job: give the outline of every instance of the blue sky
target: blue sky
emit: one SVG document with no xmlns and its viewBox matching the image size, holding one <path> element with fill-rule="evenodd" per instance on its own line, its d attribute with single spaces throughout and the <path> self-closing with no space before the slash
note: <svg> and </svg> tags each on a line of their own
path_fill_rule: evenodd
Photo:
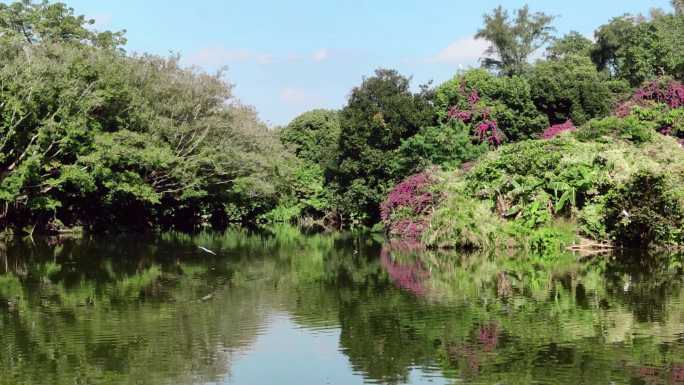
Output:
<svg viewBox="0 0 684 385">
<path fill-rule="evenodd" d="M 170 0 L 118 0 L 114 1 L 66 0 L 78 13 L 96 19 L 99 29 L 127 30 L 128 52 L 148 52 L 163 55 L 173 52 L 181 54 L 186 65 L 196 65 L 209 71 L 228 66 L 227 79 L 235 85 L 234 93 L 242 102 L 255 106 L 263 120 L 273 125 L 284 124 L 300 113 L 315 108 L 339 108 L 344 104 L 351 89 L 378 67 L 396 68 L 404 74 L 413 76 L 415 85 L 431 80 L 441 82 L 451 77 L 459 68 L 475 65 L 485 45 L 472 39 L 482 21 L 482 15 L 500 4 L 509 9 L 516 9 L 527 3 L 534 10 L 558 16 L 554 23 L 560 35 L 573 29 L 590 37 L 596 27 L 623 13 L 646 13 L 653 7 L 669 8 L 669 0 L 579 0 L 567 1 L 533 0 L 481 0 L 477 1 L 445 0 L 207 0 L 190 1 Z"/>
</svg>

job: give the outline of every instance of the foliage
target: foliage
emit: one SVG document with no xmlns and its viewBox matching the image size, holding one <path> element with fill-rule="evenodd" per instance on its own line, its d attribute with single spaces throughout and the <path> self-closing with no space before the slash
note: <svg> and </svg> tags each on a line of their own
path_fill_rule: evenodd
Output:
<svg viewBox="0 0 684 385">
<path fill-rule="evenodd" d="M 290 122 L 285 128 L 280 131 L 281 141 L 287 145 L 291 145 L 296 156 L 309 162 L 320 165 L 324 169 L 332 164 L 336 153 L 340 135 L 339 111 L 318 109 L 306 112 L 300 115 Z"/>
<path fill-rule="evenodd" d="M 597 71 L 590 59 L 582 56 L 568 55 L 559 59 L 537 62 L 526 75 L 530 85 L 531 95 L 536 107 L 547 115 L 552 124 L 560 123 L 569 119 L 580 125 L 592 118 L 606 116 L 611 112 L 615 99 L 618 90 L 628 88 L 619 82 L 611 81 L 605 76 Z"/>
<path fill-rule="evenodd" d="M 637 120 L 611 117 L 590 122 L 576 131 L 546 140 L 529 140 L 503 146 L 481 158 L 473 168 L 466 172 L 452 172 L 441 176 L 446 181 L 433 189 L 446 195 L 435 208 L 422 240 L 429 246 L 446 247 L 484 248 L 491 247 L 557 248 L 572 241 L 572 235 L 581 233 L 598 240 L 612 239 L 617 243 L 645 246 L 651 244 L 681 244 L 682 212 L 684 203 L 681 187 L 684 183 L 684 152 L 674 140 L 655 133 L 653 126 Z M 631 223 L 618 215 L 623 210 L 636 210 Z M 664 176 L 648 179 L 639 176 L 643 174 Z M 559 220 L 568 222 L 559 227 Z M 586 140 L 590 131 L 592 140 Z M 635 234 L 644 234 L 639 239 Z"/>
<path fill-rule="evenodd" d="M 430 213 L 440 198 L 439 193 L 431 191 L 436 183 L 434 172 L 429 171 L 424 172 L 410 176 L 390 191 L 387 198 L 381 205 L 381 219 L 387 228 L 390 235 L 411 239 L 419 239 L 425 229 Z"/>
<path fill-rule="evenodd" d="M 121 51 L 79 40 L 59 41 L 43 30 L 65 17 L 73 23 L 84 21 L 64 14 L 64 8 L 43 5 L 39 17 L 31 17 L 38 25 L 30 30 L 42 38 L 10 48 L 7 44 L 0 69 L 0 100 L 2 104 L 0 132 L 0 224 L 20 226 L 29 222 L 45 230 L 60 230 L 54 227 L 83 225 L 92 230 L 110 229 L 113 225 L 141 228 L 175 225 L 188 228 L 210 221 L 217 224 L 254 218 L 274 205 L 283 189 L 275 187 L 287 179 L 287 155 L 274 134 L 258 121 L 254 111 L 233 101 L 230 87 L 219 74 L 211 75 L 180 67 L 176 57 L 166 59 L 148 55 L 130 57 Z"/>
<path fill-rule="evenodd" d="M 623 185 L 611 191 L 606 198 L 605 209 L 605 221 L 607 230 L 614 234 L 619 234 L 615 241 L 630 246 L 642 246 L 654 243 L 661 244 L 684 244 L 684 191 L 680 180 L 674 180 L 671 175 L 649 171 L 640 171 L 634 175 Z"/>
<path fill-rule="evenodd" d="M 431 126 L 433 119 L 432 108 L 424 93 L 413 94 L 409 87 L 409 80 L 393 70 L 376 70 L 375 76 L 365 79 L 361 85 L 353 90 L 346 105 L 341 112 L 341 133 L 336 168 L 333 173 L 333 188 L 342 214 L 351 222 L 357 221 L 366 223 L 377 221 L 379 204 L 384 198 L 387 191 L 404 176 L 395 169 L 399 155 L 398 149 L 403 141 L 418 133 L 421 127 Z"/>
<path fill-rule="evenodd" d="M 514 141 L 533 137 L 549 125 L 545 116 L 536 109 L 532 100 L 530 86 L 524 78 L 516 76 L 510 77 L 497 77 L 484 70 L 470 70 L 453 78 L 437 87 L 435 91 L 434 102 L 438 118 L 443 122 L 451 120 L 459 120 L 469 124 L 472 128 L 473 132 L 486 142 L 499 143 L 505 140 Z"/>
<path fill-rule="evenodd" d="M 606 69 L 617 78 L 624 79 L 636 86 L 647 80 L 664 75 L 670 75 L 680 80 L 684 79 L 684 57 L 681 50 L 683 45 L 682 38 L 684 34 L 684 18 L 679 14 L 663 14 L 647 20 L 642 17 L 625 16 L 616 18 L 609 23 L 600 27 L 596 32 L 596 45 L 592 53 L 592 57 L 599 69 Z"/>
<path fill-rule="evenodd" d="M 289 194 L 279 202 L 277 209 L 281 214 L 271 213 L 265 217 L 270 221 L 287 221 L 304 216 L 319 216 L 333 209 L 332 203 L 333 199 L 332 192 L 326 184 L 326 175 L 335 164 L 340 134 L 339 112 L 330 110 L 314 110 L 302 114 L 296 118 L 286 127 L 280 131 L 280 140 L 301 160 L 293 165 L 292 180 L 288 181 L 286 188 Z"/>
<path fill-rule="evenodd" d="M 489 148 L 486 143 L 475 144 L 470 126 L 461 120 L 457 119 L 452 119 L 447 122 L 438 125 L 423 128 L 415 135 L 403 141 L 399 149 L 398 167 L 402 174 L 409 174 L 426 169 L 433 165 L 438 165 L 446 169 L 454 169 L 464 162 L 475 159 Z"/>
<path fill-rule="evenodd" d="M 511 20 L 507 11 L 500 6 L 484 16 L 484 25 L 474 37 L 487 40 L 491 44 L 486 52 L 488 56 L 481 61 L 484 67 L 494 69 L 505 75 L 523 74 L 529 56 L 546 43 L 551 40 L 551 34 L 555 29 L 549 25 L 554 18 L 539 12 L 531 14 L 527 5 L 515 12 L 515 19 Z"/>
<path fill-rule="evenodd" d="M 113 32 L 109 31 L 97 32 L 91 28 L 95 21 L 91 19 L 87 19 L 82 15 L 76 16 L 73 9 L 62 3 L 50 3 L 46 0 L 36 3 L 29 0 L 22 0 L 7 4 L 0 4 L 0 44 L 3 50 L 9 45 L 13 46 L 46 42 L 74 44 L 78 45 L 83 44 L 104 48 L 119 48 L 127 42 L 124 36 L 125 31 Z"/>
<path fill-rule="evenodd" d="M 548 59 L 555 60 L 559 60 L 571 56 L 589 57 L 593 46 L 593 42 L 578 32 L 572 31 L 560 38 L 554 38 L 546 49 L 546 55 Z"/>
</svg>

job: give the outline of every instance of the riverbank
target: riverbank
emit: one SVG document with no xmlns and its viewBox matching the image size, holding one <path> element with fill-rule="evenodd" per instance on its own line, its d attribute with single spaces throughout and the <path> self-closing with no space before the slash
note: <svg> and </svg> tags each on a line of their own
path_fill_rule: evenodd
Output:
<svg viewBox="0 0 684 385">
<path fill-rule="evenodd" d="M 531 140 L 505 145 L 456 170 L 433 169 L 406 179 L 390 193 L 383 206 L 383 220 L 392 236 L 418 239 L 430 247 L 475 249 L 502 248 L 557 249 L 584 242 L 619 247 L 676 247 L 684 244 L 684 150 L 678 140 L 654 131 L 647 120 L 637 120 L 634 114 L 623 118 L 613 117 L 592 121 L 581 127 L 568 130 L 548 139 Z"/>
</svg>

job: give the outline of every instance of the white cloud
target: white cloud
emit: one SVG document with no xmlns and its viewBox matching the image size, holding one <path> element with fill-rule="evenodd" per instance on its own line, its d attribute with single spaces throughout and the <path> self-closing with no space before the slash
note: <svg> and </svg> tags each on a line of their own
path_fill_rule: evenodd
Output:
<svg viewBox="0 0 684 385">
<path fill-rule="evenodd" d="M 242 62 L 253 61 L 259 64 L 269 64 L 273 62 L 273 57 L 271 54 L 255 52 L 247 50 L 231 50 L 220 47 L 211 47 L 209 48 L 205 48 L 189 56 L 184 60 L 190 64 L 202 66 L 219 66 L 235 62 Z"/>
<path fill-rule="evenodd" d="M 329 58 L 330 55 L 328 50 L 326 49 L 321 49 L 313 53 L 312 58 L 315 62 L 320 62 L 325 60 Z"/>
<path fill-rule="evenodd" d="M 473 64 L 483 57 L 485 52 L 489 45 L 489 43 L 482 39 L 477 39 L 473 37 L 468 37 L 464 38 L 461 38 L 450 44 L 436 55 L 428 59 L 429 62 L 436 63 L 461 64 Z"/>
</svg>

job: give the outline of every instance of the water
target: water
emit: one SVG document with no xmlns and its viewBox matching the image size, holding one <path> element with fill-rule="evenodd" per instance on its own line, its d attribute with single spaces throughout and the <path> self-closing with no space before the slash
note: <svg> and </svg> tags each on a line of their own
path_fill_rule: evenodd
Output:
<svg viewBox="0 0 684 385">
<path fill-rule="evenodd" d="M 31 384 L 298 384 L 684 384 L 684 279 L 681 253 L 615 256 L 467 254 L 426 252 L 410 244 L 342 234 L 303 235 L 288 226 L 257 232 L 230 230 L 224 234 L 166 234 L 156 237 L 116 237 L 75 240 L 48 240 L 0 242 L 0 385 Z M 199 245 L 215 251 L 217 256 L 201 251 Z"/>
</svg>

